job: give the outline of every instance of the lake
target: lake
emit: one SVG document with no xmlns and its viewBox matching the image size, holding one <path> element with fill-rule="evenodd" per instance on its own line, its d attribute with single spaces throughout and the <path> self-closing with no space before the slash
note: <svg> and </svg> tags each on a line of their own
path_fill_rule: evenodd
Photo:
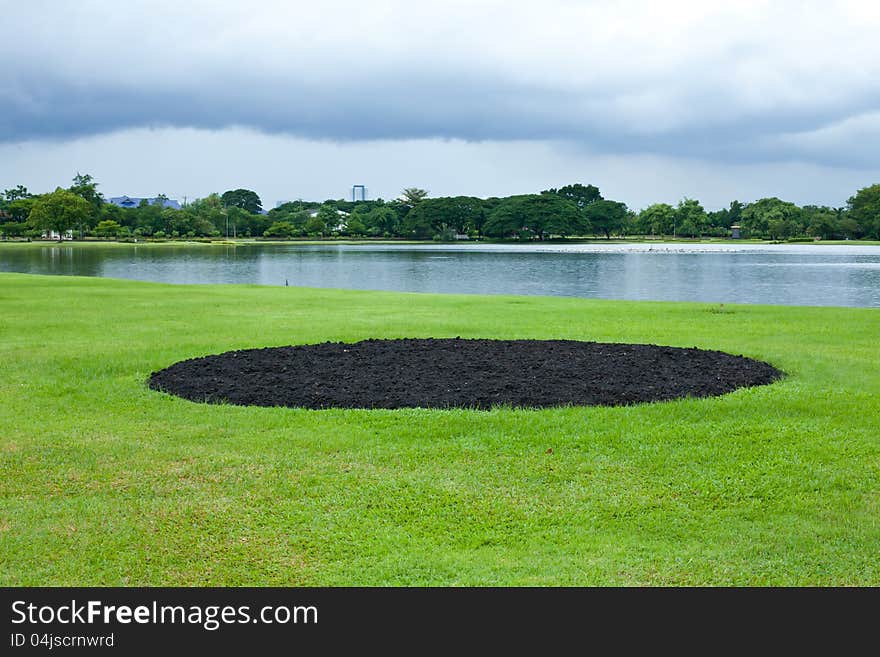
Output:
<svg viewBox="0 0 880 657">
<path fill-rule="evenodd" d="M 837 245 L 635 244 L 329 244 L 161 245 L 47 245 L 10 245 L 0 247 L 0 271 L 123 278 L 172 283 L 241 283 L 421 292 L 546 295 L 614 299 L 752 303 L 794 305 L 880 307 L 880 246 Z"/>
</svg>

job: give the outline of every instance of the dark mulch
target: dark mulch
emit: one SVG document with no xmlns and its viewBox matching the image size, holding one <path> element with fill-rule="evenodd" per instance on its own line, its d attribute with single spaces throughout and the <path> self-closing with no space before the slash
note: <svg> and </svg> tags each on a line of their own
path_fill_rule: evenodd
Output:
<svg viewBox="0 0 880 657">
<path fill-rule="evenodd" d="M 638 344 L 598 343 L 561 340 L 494 340 L 456 339 L 368 340 L 356 343 L 330 343 L 234 351 L 179 362 L 150 376 L 149 387 L 195 401 L 243 405 L 321 408 L 442 408 L 461 407 L 485 409 L 501 405 L 532 408 L 571 405 L 623 405 L 680 398 L 721 395 L 737 388 L 769 384 L 781 377 L 783 373 L 766 363 L 717 351 Z"/>
</svg>

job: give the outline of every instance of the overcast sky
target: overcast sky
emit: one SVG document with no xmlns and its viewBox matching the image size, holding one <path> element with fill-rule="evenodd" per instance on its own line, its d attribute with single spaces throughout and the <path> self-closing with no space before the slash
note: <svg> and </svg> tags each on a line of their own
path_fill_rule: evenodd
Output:
<svg viewBox="0 0 880 657">
<path fill-rule="evenodd" d="M 367 185 L 369 197 L 393 198 L 405 187 L 423 187 L 433 196 L 466 194 L 484 197 L 531 192 L 575 182 L 597 184 L 604 194 L 638 209 L 654 201 L 676 202 L 684 196 L 700 198 L 709 209 L 772 195 L 805 204 L 843 205 L 857 189 L 880 181 L 880 2 L 690 2 L 464 1 L 290 2 L 86 0 L 74 2 L 0 0 L 4 25 L 0 53 L 0 188 L 22 184 L 39 193 L 67 184 L 77 171 L 94 175 L 106 196 L 164 194 L 183 200 L 242 186 L 257 191 L 268 209 L 280 200 L 350 197 L 352 184 Z"/>
</svg>

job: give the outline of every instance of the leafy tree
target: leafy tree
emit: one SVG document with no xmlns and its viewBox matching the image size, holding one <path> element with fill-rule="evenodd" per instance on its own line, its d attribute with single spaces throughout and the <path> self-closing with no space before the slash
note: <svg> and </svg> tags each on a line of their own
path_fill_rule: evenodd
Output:
<svg viewBox="0 0 880 657">
<path fill-rule="evenodd" d="M 361 219 L 359 214 L 353 214 L 345 224 L 345 232 L 350 235 L 357 236 L 367 235 L 367 227 Z"/>
<path fill-rule="evenodd" d="M 425 239 L 430 237 L 441 228 L 435 227 L 429 212 L 419 212 L 419 206 L 416 206 L 407 214 L 403 222 L 403 230 L 405 236 L 417 239 Z"/>
<path fill-rule="evenodd" d="M 865 233 L 875 239 L 880 239 L 880 184 L 875 184 L 861 189 L 853 196 L 848 199 L 848 216 L 857 222 Z"/>
<path fill-rule="evenodd" d="M 584 212 L 587 220 L 595 233 L 597 231 L 603 233 L 609 240 L 612 233 L 618 233 L 623 229 L 627 214 L 627 208 L 624 203 L 601 199 L 586 206 Z"/>
<path fill-rule="evenodd" d="M 322 218 L 320 211 L 317 215 L 308 219 L 305 223 L 304 228 L 305 232 L 309 235 L 316 236 L 322 236 L 327 231 L 328 227 L 324 220 Z"/>
<path fill-rule="evenodd" d="M 862 232 L 861 225 L 854 219 L 850 216 L 847 215 L 838 221 L 839 231 L 848 239 L 855 239 L 861 236 Z"/>
<path fill-rule="evenodd" d="M 722 227 L 728 228 L 735 224 L 739 224 L 742 220 L 742 213 L 744 208 L 744 204 L 737 200 L 732 200 L 727 211 L 727 219 L 729 223 Z"/>
<path fill-rule="evenodd" d="M 20 184 L 13 188 L 4 190 L 3 196 L 6 201 L 11 202 L 21 199 L 34 198 L 33 194 L 29 193 L 26 187 Z"/>
<path fill-rule="evenodd" d="M 578 183 L 567 185 L 558 189 L 552 188 L 541 193 L 545 193 L 554 194 L 574 202 L 577 207 L 582 210 L 587 206 L 592 203 L 602 199 L 599 188 L 593 185 L 585 185 Z"/>
<path fill-rule="evenodd" d="M 638 234 L 638 213 L 632 210 L 627 209 L 621 230 L 622 235 Z"/>
<path fill-rule="evenodd" d="M 104 196 L 97 190 L 98 184 L 91 175 L 77 173 L 72 180 L 73 184 L 68 190 L 84 199 L 91 206 L 91 210 L 87 218 L 77 225 L 81 236 L 85 228 L 93 226 L 99 221 L 102 207 L 104 204 Z"/>
<path fill-rule="evenodd" d="M 775 197 L 763 198 L 749 204 L 743 209 L 741 224 L 749 235 L 758 236 L 770 235 L 774 239 L 778 239 L 783 235 L 796 234 L 801 231 L 800 224 L 801 210 L 794 203 L 783 201 Z"/>
<path fill-rule="evenodd" d="M 790 238 L 797 234 L 799 230 L 798 224 L 792 220 L 784 218 L 773 218 L 768 220 L 768 226 L 767 230 L 769 235 L 772 240 L 781 240 Z"/>
<path fill-rule="evenodd" d="M 393 208 L 389 206 L 383 207 L 376 207 L 367 214 L 364 219 L 368 232 L 373 235 L 396 235 L 400 234 L 401 226 L 400 216 Z"/>
<path fill-rule="evenodd" d="M 416 206 L 427 198 L 429 192 L 423 189 L 412 187 L 406 188 L 401 192 L 401 200 L 411 208 Z"/>
<path fill-rule="evenodd" d="M 675 208 L 669 204 L 663 203 L 657 203 L 647 207 L 640 212 L 638 219 L 638 226 L 643 234 L 657 234 L 664 235 L 672 233 L 675 216 Z"/>
<path fill-rule="evenodd" d="M 107 219 L 108 220 L 103 220 L 98 223 L 94 230 L 95 234 L 104 237 L 117 237 L 123 227 L 117 222 L 113 220 Z"/>
<path fill-rule="evenodd" d="M 4 211 L 10 215 L 15 222 L 25 222 L 30 214 L 37 197 L 21 197 L 8 203 L 4 209 Z"/>
<path fill-rule="evenodd" d="M 582 234 L 588 229 L 582 214 L 573 202 L 552 194 L 534 194 L 509 197 L 502 200 L 490 213 L 483 226 L 483 233 L 488 236 L 499 237 L 516 235 L 525 232 L 542 239 L 550 235 L 565 235 Z"/>
<path fill-rule="evenodd" d="M 222 234 L 226 229 L 225 222 L 228 218 L 230 236 L 236 236 L 250 232 L 255 232 L 259 235 L 267 229 L 272 222 L 267 223 L 259 230 L 252 231 L 252 219 L 256 217 L 245 209 L 238 206 L 228 206 L 224 212 L 224 225 L 221 232 Z M 201 221 L 210 220 L 206 217 L 199 215 L 197 220 Z"/>
<path fill-rule="evenodd" d="M 91 175 L 77 173 L 72 180 L 73 184 L 68 190 L 84 199 L 93 207 L 94 211 L 92 214 L 96 217 L 104 201 L 103 195 L 97 191 L 98 184 Z"/>
<path fill-rule="evenodd" d="M 424 237 L 439 232 L 446 228 L 452 229 L 457 233 L 467 233 L 472 230 L 479 230 L 482 226 L 484 215 L 481 199 L 464 196 L 427 199 L 421 202 L 409 212 L 405 220 L 405 229 L 409 232 L 422 232 Z"/>
<path fill-rule="evenodd" d="M 4 238 L 13 237 L 18 237 L 24 234 L 27 228 L 27 223 L 12 221 L 10 222 L 0 223 L 0 233 Z"/>
<path fill-rule="evenodd" d="M 295 235 L 300 231 L 289 222 L 281 221 L 274 223 L 265 230 L 263 234 L 266 237 L 276 237 L 289 238 Z"/>
<path fill-rule="evenodd" d="M 677 224 L 677 235 L 684 235 L 692 238 L 696 237 L 700 234 L 700 230 L 689 216 L 687 217 Z"/>
<path fill-rule="evenodd" d="M 689 235 L 690 237 L 700 235 L 707 224 L 707 216 L 704 209 L 697 199 L 684 198 L 679 203 L 676 209 L 675 218 L 677 233 Z"/>
<path fill-rule="evenodd" d="M 262 212 L 262 204 L 259 196 L 253 191 L 245 189 L 237 189 L 224 192 L 221 197 L 222 205 L 230 207 L 237 207 L 252 213 L 257 214 Z"/>
<path fill-rule="evenodd" d="M 53 231 L 58 233 L 60 242 L 65 232 L 83 224 L 89 217 L 93 209 L 91 205 L 80 196 L 69 191 L 58 188 L 54 192 L 41 196 L 34 204 L 28 219 L 29 223 L 38 230 Z"/>
<path fill-rule="evenodd" d="M 711 211 L 706 213 L 706 225 L 709 229 L 713 229 L 719 231 L 722 229 L 727 229 L 732 223 L 729 218 L 729 209 L 723 208 L 716 211 Z"/>
<path fill-rule="evenodd" d="M 338 230 L 343 221 L 343 216 L 333 202 L 327 202 L 320 207 L 317 214 L 314 218 L 318 220 L 323 227 L 319 230 L 309 230 L 309 220 L 306 221 L 306 230 L 310 233 L 322 233 Z M 313 224 L 313 227 L 318 224 Z"/>
<path fill-rule="evenodd" d="M 811 215 L 810 222 L 807 229 L 808 234 L 825 239 L 833 239 L 836 235 L 838 231 L 838 223 L 835 215 L 830 212 L 816 212 Z"/>
</svg>

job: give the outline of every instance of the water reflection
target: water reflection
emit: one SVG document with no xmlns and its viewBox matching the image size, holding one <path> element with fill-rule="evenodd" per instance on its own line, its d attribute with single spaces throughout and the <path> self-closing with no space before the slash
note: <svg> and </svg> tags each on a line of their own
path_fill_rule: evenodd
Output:
<svg viewBox="0 0 880 657">
<path fill-rule="evenodd" d="M 880 247 L 795 246 L 731 248 L 727 245 L 701 245 L 689 250 L 680 245 L 332 245 L 250 245 L 233 247 L 221 245 L 85 245 L 11 245 L 0 248 L 0 271 L 124 278 L 174 283 L 245 283 L 427 292 L 498 294 L 527 294 L 625 299 L 880 307 Z"/>
</svg>

